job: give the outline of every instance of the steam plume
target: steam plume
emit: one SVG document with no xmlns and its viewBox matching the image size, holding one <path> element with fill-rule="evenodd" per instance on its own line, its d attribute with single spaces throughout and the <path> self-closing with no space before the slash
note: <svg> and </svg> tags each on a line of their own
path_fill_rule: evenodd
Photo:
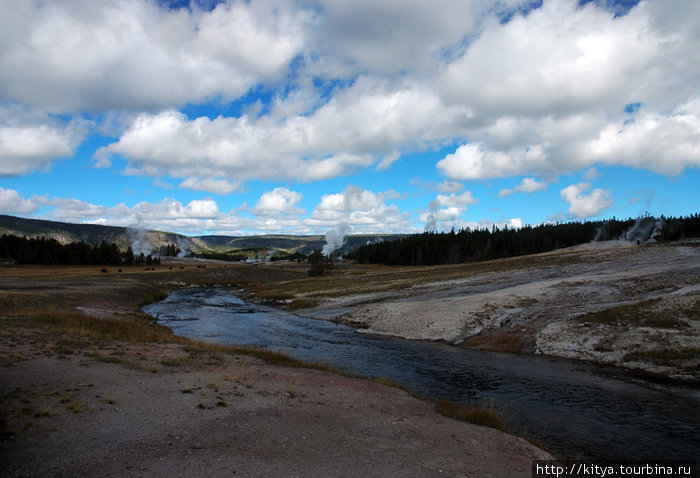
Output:
<svg viewBox="0 0 700 478">
<path fill-rule="evenodd" d="M 329 230 L 325 235 L 326 243 L 323 248 L 322 252 L 325 256 L 329 256 L 335 251 L 341 248 L 345 243 L 345 239 L 347 235 L 351 232 L 351 228 L 346 224 L 341 224 L 338 228 Z"/>
<path fill-rule="evenodd" d="M 652 217 L 639 217 L 633 226 L 622 234 L 621 239 L 632 241 L 644 242 L 651 239 L 656 239 L 662 232 L 666 222 L 661 218 L 656 220 Z"/>
</svg>

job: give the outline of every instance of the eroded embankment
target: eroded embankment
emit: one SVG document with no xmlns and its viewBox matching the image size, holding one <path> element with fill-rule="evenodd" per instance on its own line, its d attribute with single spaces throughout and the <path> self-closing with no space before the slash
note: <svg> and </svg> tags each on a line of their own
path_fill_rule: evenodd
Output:
<svg viewBox="0 0 700 478">
<path fill-rule="evenodd" d="M 361 331 L 413 339 L 436 340 L 493 350 L 538 353 L 622 366 L 693 382 L 700 381 L 700 349 L 697 344 L 700 330 L 700 247 L 696 244 L 657 244 L 641 246 L 615 243 L 604 247 L 581 248 L 542 255 L 531 261 L 512 261 L 510 266 L 496 268 L 461 278 L 425 283 L 396 291 L 326 299 L 317 307 L 302 313 L 316 317 L 336 320 L 359 327 Z"/>
</svg>

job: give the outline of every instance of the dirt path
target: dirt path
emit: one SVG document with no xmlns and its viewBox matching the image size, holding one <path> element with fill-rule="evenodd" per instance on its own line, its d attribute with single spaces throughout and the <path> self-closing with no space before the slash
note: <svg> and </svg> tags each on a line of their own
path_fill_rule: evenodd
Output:
<svg viewBox="0 0 700 478">
<path fill-rule="evenodd" d="M 0 443 L 0 475 L 14 477 L 89 476 L 168 476 L 430 476 L 505 477 L 530 476 L 531 460 L 551 457 L 523 440 L 492 429 L 453 420 L 434 413 L 432 406 L 396 388 L 319 371 L 267 365 L 251 357 L 189 350 L 178 345 L 111 343 L 97 346 L 67 338 L 52 341 L 36 331 L 0 337 L 3 433 Z"/>
</svg>

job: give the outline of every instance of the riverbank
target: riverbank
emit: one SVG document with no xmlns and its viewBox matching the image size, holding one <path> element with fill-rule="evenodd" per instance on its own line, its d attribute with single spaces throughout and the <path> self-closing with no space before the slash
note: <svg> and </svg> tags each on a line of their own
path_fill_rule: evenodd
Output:
<svg viewBox="0 0 700 478">
<path fill-rule="evenodd" d="M 253 357 L 171 344 L 96 343 L 67 336 L 52 337 L 41 331 L 27 330 L 0 339 L 3 435 L 0 444 L 2 476 L 232 476 L 382 476 L 487 476 L 502 477 L 529 476 L 531 460 L 550 457 L 522 439 L 491 429 L 449 419 L 437 414 L 430 405 L 397 388 L 320 371 L 269 365 Z"/>
<path fill-rule="evenodd" d="M 530 460 L 550 458 L 548 454 L 519 438 L 491 429 L 449 419 L 436 413 L 430 403 L 418 400 L 398 388 L 317 370 L 274 365 L 252 356 L 204 346 L 172 335 L 170 330 L 154 323 L 139 307 L 185 284 L 257 284 L 298 278 L 305 271 L 257 268 L 196 262 L 145 271 L 134 268 L 103 274 L 93 268 L 5 268 L 0 279 L 0 356 L 1 408 L 0 465 L 3 476 L 232 476 L 349 476 L 530 476 Z"/>
<path fill-rule="evenodd" d="M 328 295 L 299 288 L 291 293 L 294 302 L 313 301 L 313 306 L 298 311 L 302 315 L 336 321 L 357 327 L 363 332 L 424 340 L 437 340 L 468 347 L 497 351 L 541 354 L 611 365 L 644 372 L 694 385 L 700 384 L 700 259 L 700 248 L 698 243 L 637 245 L 616 241 L 538 255 L 483 263 L 425 268 L 397 268 L 391 272 L 381 268 L 364 276 L 364 283 L 355 293 L 350 285 L 352 276 L 337 278 L 343 286 L 331 283 Z"/>
</svg>

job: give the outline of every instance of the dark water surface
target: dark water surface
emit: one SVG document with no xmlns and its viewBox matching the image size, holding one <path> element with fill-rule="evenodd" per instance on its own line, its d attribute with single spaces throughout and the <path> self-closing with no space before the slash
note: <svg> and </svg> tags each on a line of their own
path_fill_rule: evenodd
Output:
<svg viewBox="0 0 700 478">
<path fill-rule="evenodd" d="M 383 376 L 404 384 L 419 395 L 433 400 L 444 398 L 461 402 L 484 402 L 493 399 L 502 410 L 509 428 L 538 440 L 559 457 L 599 460 L 606 459 L 697 459 L 700 455 L 700 393 L 696 390 L 658 386 L 639 381 L 616 369 L 545 357 L 477 351 L 442 344 L 358 334 L 353 328 L 326 321 L 300 317 L 280 310 L 241 301 L 231 290 L 217 288 L 197 288 L 176 291 L 163 301 L 147 306 L 144 310 L 179 335 L 233 345 L 245 345 L 279 351 L 305 361 L 318 361 L 368 377 Z"/>
</svg>

